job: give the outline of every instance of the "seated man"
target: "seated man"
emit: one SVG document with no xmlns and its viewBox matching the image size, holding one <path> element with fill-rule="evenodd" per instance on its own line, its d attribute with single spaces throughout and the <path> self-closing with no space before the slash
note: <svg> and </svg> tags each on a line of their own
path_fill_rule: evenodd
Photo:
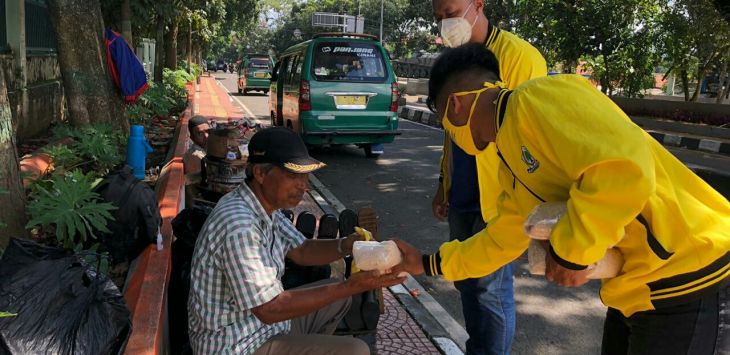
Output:
<svg viewBox="0 0 730 355">
<path fill-rule="evenodd" d="M 193 116 L 188 123 L 189 132 L 192 143 L 183 158 L 185 175 L 186 175 L 186 184 L 194 184 L 199 183 L 201 178 L 202 160 L 206 155 L 206 147 L 208 136 L 208 131 L 210 128 L 207 118 L 200 116 Z"/>
<path fill-rule="evenodd" d="M 208 131 L 210 127 L 208 120 L 202 116 L 193 116 L 188 122 L 188 126 L 190 137 L 192 143 L 183 157 L 184 169 L 186 178 L 185 187 L 185 194 L 186 207 L 192 207 L 194 199 L 198 194 L 198 190 L 196 186 L 202 182 L 202 161 L 206 154 L 206 147 L 208 136 Z"/>
<path fill-rule="evenodd" d="M 188 303 L 191 345 L 196 354 L 369 354 L 368 346 L 359 339 L 331 335 L 349 308 L 351 296 L 369 290 L 398 284 L 404 280 L 391 273 L 363 272 L 354 274 L 346 281 L 328 280 L 285 291 L 281 282 L 286 257 L 301 265 L 324 265 L 350 254 L 358 235 L 332 240 L 306 240 L 279 209 L 296 207 L 308 189 L 308 174 L 325 165 L 310 156 L 300 136 L 286 128 L 276 127 L 263 130 L 255 134 L 249 145 L 250 156 L 246 182 L 220 200 L 203 227 L 197 241 L 193 258 L 190 295 Z"/>
<path fill-rule="evenodd" d="M 355 60 L 352 65 L 349 69 L 348 75 L 349 77 L 353 77 L 360 78 L 366 75 L 362 64 L 360 60 Z"/>
</svg>

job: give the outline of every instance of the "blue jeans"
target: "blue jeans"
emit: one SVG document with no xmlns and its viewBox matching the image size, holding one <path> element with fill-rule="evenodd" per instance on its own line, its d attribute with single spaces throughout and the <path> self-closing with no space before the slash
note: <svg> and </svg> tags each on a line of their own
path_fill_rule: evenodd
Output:
<svg viewBox="0 0 730 355">
<path fill-rule="evenodd" d="M 507 264 L 493 273 L 481 278 L 458 281 L 454 283 L 456 288 L 460 291 L 466 327 L 469 338 L 466 344 L 467 355 L 488 354 L 509 354 L 514 335 L 515 325 L 515 307 L 511 264 Z M 451 239 L 465 240 L 486 227 L 480 212 L 473 212 L 461 213 L 451 210 L 448 216 Z"/>
</svg>

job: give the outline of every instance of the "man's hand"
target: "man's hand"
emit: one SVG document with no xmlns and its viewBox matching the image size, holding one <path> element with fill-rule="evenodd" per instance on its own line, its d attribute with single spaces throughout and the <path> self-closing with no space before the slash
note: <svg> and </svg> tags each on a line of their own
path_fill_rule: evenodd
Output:
<svg viewBox="0 0 730 355">
<path fill-rule="evenodd" d="M 590 269 L 578 270 L 574 270 L 568 269 L 558 264 L 552 256 L 550 252 L 546 252 L 546 269 L 545 276 L 547 280 L 566 287 L 578 287 L 583 285 L 589 281 L 588 276 L 591 271 Z"/>
<path fill-rule="evenodd" d="M 354 273 L 344 282 L 356 292 L 354 293 L 361 293 L 369 290 L 388 287 L 399 284 L 405 281 L 406 277 L 399 277 L 396 273 L 388 271 L 384 273 L 377 270 L 373 270 L 369 271 L 362 271 Z"/>
<path fill-rule="evenodd" d="M 445 201 L 444 196 L 443 184 L 440 182 L 438 188 L 432 201 L 432 211 L 434 216 L 440 221 L 445 221 L 448 216 L 448 203 Z"/>
<path fill-rule="evenodd" d="M 397 239 L 393 239 L 403 255 L 403 261 L 392 269 L 395 274 L 406 272 L 412 275 L 419 275 L 425 272 L 423 267 L 422 254 L 419 250 L 404 241 Z"/>
<path fill-rule="evenodd" d="M 364 241 L 365 239 L 364 237 L 356 233 L 353 233 L 349 235 L 342 241 L 342 248 L 343 252 L 347 255 L 352 255 L 353 246 L 355 241 Z"/>
</svg>

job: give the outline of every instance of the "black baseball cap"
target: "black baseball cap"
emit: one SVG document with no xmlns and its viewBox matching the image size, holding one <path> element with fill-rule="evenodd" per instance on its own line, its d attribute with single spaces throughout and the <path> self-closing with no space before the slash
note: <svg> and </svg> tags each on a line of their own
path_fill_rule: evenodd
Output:
<svg viewBox="0 0 730 355">
<path fill-rule="evenodd" d="M 262 130 L 254 134 L 249 143 L 248 147 L 249 155 L 248 162 L 252 164 L 257 164 L 268 163 L 278 166 L 295 173 L 309 173 L 317 170 L 327 165 L 310 156 L 304 142 L 298 134 L 286 128 L 280 127 L 270 127 Z"/>
</svg>

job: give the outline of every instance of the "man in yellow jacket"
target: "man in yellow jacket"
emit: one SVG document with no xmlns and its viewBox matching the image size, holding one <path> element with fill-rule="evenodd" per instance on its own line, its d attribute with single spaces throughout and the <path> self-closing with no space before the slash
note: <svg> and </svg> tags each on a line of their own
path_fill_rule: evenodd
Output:
<svg viewBox="0 0 730 355">
<path fill-rule="evenodd" d="M 466 153 L 445 135 L 439 183 L 432 202 L 433 215 L 440 220 L 448 220 L 450 239 L 464 240 L 485 228 L 485 222 L 495 210 L 496 200 L 501 190 L 495 176 L 499 162 L 494 149 L 490 149 L 492 165 L 478 174 L 475 157 Z M 444 44 L 448 47 L 456 47 L 468 42 L 482 44 L 497 56 L 505 85 L 510 89 L 529 79 L 547 75 L 546 61 L 537 49 L 524 40 L 509 32 L 497 28 L 484 15 L 484 0 L 433 0 L 433 13 L 438 22 Z M 466 343 L 467 355 L 501 355 L 509 353 L 514 334 L 515 322 L 515 307 L 511 265 L 507 264 L 484 277 L 463 280 L 453 283 L 460 293 L 465 325 L 469 338 Z"/>
<path fill-rule="evenodd" d="M 498 202 L 496 217 L 488 221 L 487 228 L 465 241 L 453 241 L 442 245 L 437 253 L 425 256 L 407 243 L 397 241 L 406 259 L 394 272 L 407 271 L 414 274 L 442 275 L 452 281 L 487 274 L 518 257 L 527 249 L 529 239 L 522 230 L 525 219 L 532 209 L 542 202 L 567 201 L 567 211 L 551 232 L 545 278 L 565 286 L 580 286 L 587 282 L 588 266 L 601 259 L 609 247 L 617 248 L 625 261 L 617 277 L 603 280 L 600 297 L 609 308 L 605 320 L 602 353 L 610 354 L 728 354 L 730 350 L 730 203 L 691 171 L 625 115 L 613 102 L 578 75 L 559 75 L 529 80 L 512 91 L 500 87 L 497 59 L 482 45 L 467 45 L 445 51 L 433 66 L 429 87 L 429 102 L 435 107 L 452 139 L 467 152 L 475 152 L 479 161 L 489 143 L 494 142 L 501 161 L 497 177 L 503 190 Z"/>
</svg>

